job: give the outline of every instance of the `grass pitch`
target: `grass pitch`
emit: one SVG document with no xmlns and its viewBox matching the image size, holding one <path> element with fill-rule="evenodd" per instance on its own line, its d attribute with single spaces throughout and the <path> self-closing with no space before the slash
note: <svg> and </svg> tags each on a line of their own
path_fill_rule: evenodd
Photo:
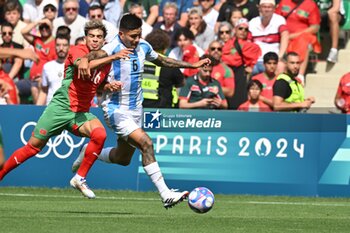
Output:
<svg viewBox="0 0 350 233">
<path fill-rule="evenodd" d="M 180 204 L 169 210 L 164 209 L 157 194 L 152 192 L 105 191 L 96 189 L 97 198 L 93 200 L 84 199 L 76 190 L 66 189 L 22 188 L 0 187 L 0 232 L 5 233 L 40 233 L 58 233 L 62 232 L 73 233 L 84 233 L 137 232 L 148 233 L 160 232 L 165 233 L 176 232 L 207 232 L 211 233 L 234 232 L 350 232 L 350 199 L 340 198 L 307 198 L 293 197 L 216 195 L 215 204 L 212 210 L 205 214 L 194 213 L 188 206 L 186 202 Z"/>
</svg>

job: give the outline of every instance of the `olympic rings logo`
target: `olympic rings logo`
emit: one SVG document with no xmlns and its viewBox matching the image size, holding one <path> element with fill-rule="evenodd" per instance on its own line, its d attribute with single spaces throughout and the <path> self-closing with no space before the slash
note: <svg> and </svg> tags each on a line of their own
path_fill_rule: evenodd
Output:
<svg viewBox="0 0 350 233">
<path fill-rule="evenodd" d="M 78 148 L 82 146 L 85 140 L 85 138 L 81 138 L 79 142 L 75 144 L 74 140 L 67 130 L 63 130 L 61 134 L 49 139 L 46 145 L 48 148 L 46 152 L 42 151 L 35 156 L 39 158 L 43 158 L 47 157 L 52 151 L 55 155 L 55 156 L 61 159 L 65 159 L 67 158 L 73 153 L 74 149 Z M 21 130 L 20 134 L 20 138 L 23 144 L 26 145 L 27 143 L 26 139 L 24 137 L 25 132 L 28 127 L 32 126 L 36 127 L 36 122 L 31 121 L 24 124 Z M 58 151 L 58 147 L 64 142 L 67 146 L 69 148 L 67 153 L 62 154 Z"/>
</svg>

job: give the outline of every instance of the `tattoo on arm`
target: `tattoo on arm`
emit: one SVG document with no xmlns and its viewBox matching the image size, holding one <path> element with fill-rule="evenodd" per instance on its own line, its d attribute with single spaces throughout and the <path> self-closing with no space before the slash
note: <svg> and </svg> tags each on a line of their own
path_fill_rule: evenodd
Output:
<svg viewBox="0 0 350 233">
<path fill-rule="evenodd" d="M 158 56 L 157 60 L 151 61 L 155 64 L 159 66 L 175 68 L 194 68 L 192 64 L 190 63 L 179 60 L 173 59 L 168 57 Z"/>
<path fill-rule="evenodd" d="M 87 54 L 86 58 L 87 56 L 88 60 L 89 61 L 101 58 L 107 57 L 109 55 L 103 50 L 100 50 L 96 51 L 92 51 L 88 54 Z"/>
</svg>

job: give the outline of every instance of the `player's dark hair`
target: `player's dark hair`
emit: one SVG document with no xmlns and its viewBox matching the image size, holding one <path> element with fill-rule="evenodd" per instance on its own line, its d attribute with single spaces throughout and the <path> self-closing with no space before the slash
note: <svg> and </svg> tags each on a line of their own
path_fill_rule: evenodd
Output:
<svg viewBox="0 0 350 233">
<path fill-rule="evenodd" d="M 160 52 L 164 52 L 164 50 L 168 49 L 170 45 L 170 40 L 171 42 L 170 36 L 164 31 L 160 29 L 154 29 L 153 31 L 146 36 L 145 40 L 152 46 L 155 51 Z"/>
<path fill-rule="evenodd" d="M 107 34 L 107 30 L 103 23 L 101 22 L 103 21 L 97 20 L 92 20 L 88 21 L 85 25 L 84 30 L 85 35 L 88 35 L 88 33 L 90 30 L 99 29 L 103 31 L 103 37 L 105 38 Z"/>
<path fill-rule="evenodd" d="M 200 60 L 204 59 L 209 58 L 211 62 L 211 63 L 208 65 L 213 67 L 219 64 L 219 61 L 212 56 L 208 54 L 205 54 L 201 56 L 200 59 Z"/>
<path fill-rule="evenodd" d="M 248 83 L 247 88 L 248 92 L 249 90 L 252 86 L 257 85 L 261 92 L 263 90 L 263 86 L 261 82 L 258 80 L 250 80 Z"/>
<path fill-rule="evenodd" d="M 11 23 L 10 23 L 6 21 L 1 24 L 1 28 L 5 27 L 9 27 L 12 28 L 13 31 L 14 27 Z"/>
<path fill-rule="evenodd" d="M 286 59 L 287 61 L 289 57 L 292 56 L 299 56 L 298 53 L 294 52 L 288 52 L 286 55 Z"/>
<path fill-rule="evenodd" d="M 195 39 L 195 37 L 191 30 L 188 28 L 184 27 L 182 28 L 181 28 L 176 32 L 175 37 L 174 37 L 177 42 L 182 34 L 185 38 L 193 40 Z"/>
<path fill-rule="evenodd" d="M 266 53 L 263 57 L 263 63 L 266 63 L 270 61 L 271 60 L 278 62 L 279 59 L 277 54 L 274 52 L 270 52 Z"/>
<path fill-rule="evenodd" d="M 125 30 L 129 31 L 130 30 L 134 30 L 142 27 L 142 19 L 138 18 L 136 15 L 128 13 L 128 14 L 123 15 L 120 22 L 120 30 Z"/>
<path fill-rule="evenodd" d="M 57 29 L 56 34 L 56 38 L 64 38 L 70 40 L 71 29 L 69 27 L 62 25 L 63 26 L 59 26 Z"/>
<path fill-rule="evenodd" d="M 91 4 L 88 9 L 88 12 L 98 9 L 101 9 L 103 12 L 103 8 L 100 4 L 96 3 L 98 4 L 93 3 L 95 4 Z"/>
</svg>

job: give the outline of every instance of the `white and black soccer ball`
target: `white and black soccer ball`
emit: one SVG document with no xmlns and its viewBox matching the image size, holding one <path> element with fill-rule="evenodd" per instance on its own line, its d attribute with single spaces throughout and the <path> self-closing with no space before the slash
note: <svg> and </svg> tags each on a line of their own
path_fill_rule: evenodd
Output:
<svg viewBox="0 0 350 233">
<path fill-rule="evenodd" d="M 213 207 L 214 203 L 214 195 L 208 188 L 204 187 L 198 187 L 191 191 L 190 195 L 189 193 L 188 202 L 189 206 L 194 212 L 199 213 L 205 213 L 207 212 Z"/>
</svg>

